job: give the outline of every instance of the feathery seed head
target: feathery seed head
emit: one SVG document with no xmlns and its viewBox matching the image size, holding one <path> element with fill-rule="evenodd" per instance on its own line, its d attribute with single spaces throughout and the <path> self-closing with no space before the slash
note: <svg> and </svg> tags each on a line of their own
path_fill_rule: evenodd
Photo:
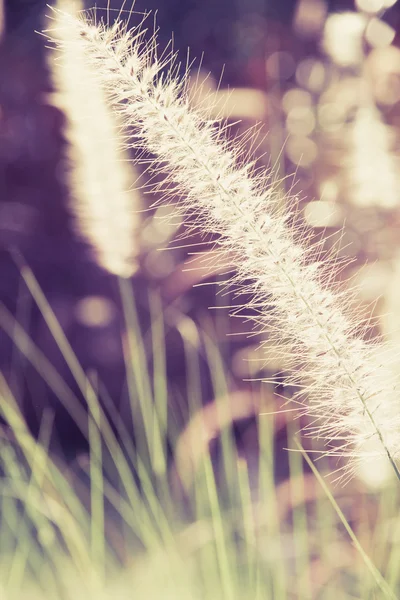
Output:
<svg viewBox="0 0 400 600">
<path fill-rule="evenodd" d="M 136 256 L 138 252 L 136 235 L 139 220 L 134 211 L 140 208 L 139 192 L 131 191 L 133 175 L 126 159 L 119 146 L 118 122 L 116 113 L 109 108 L 101 79 L 87 59 L 87 48 L 97 47 L 92 56 L 103 56 L 103 52 L 113 40 L 117 30 L 102 33 L 97 27 L 67 12 L 53 9 L 55 26 L 52 30 L 53 40 L 58 50 L 57 59 L 51 56 L 49 63 L 57 93 L 57 104 L 65 113 L 67 120 L 66 136 L 69 143 L 69 180 L 72 198 L 72 205 L 80 232 L 91 244 L 100 264 L 112 273 L 125 277 L 131 276 L 137 268 Z M 104 66 L 110 83 L 116 79 L 116 72 L 119 68 L 115 56 L 109 55 L 105 57 Z M 65 0 L 58 5 L 67 11 L 72 9 L 76 13 L 76 4 Z"/>
<path fill-rule="evenodd" d="M 165 171 L 167 184 L 171 183 L 182 199 L 179 211 L 194 213 L 197 226 L 218 236 L 216 243 L 228 261 L 233 261 L 236 273 L 229 282 L 253 293 L 255 306 L 263 305 L 251 319 L 283 348 L 289 347 L 287 384 L 298 386 L 294 400 L 310 418 L 309 433 L 325 440 L 332 454 L 345 455 L 355 462 L 364 455 L 371 437 L 378 439 L 382 454 L 387 456 L 400 479 L 400 473 L 396 463 L 400 456 L 400 409 L 397 381 L 387 365 L 380 365 L 375 344 L 362 340 L 362 330 L 351 315 L 350 299 L 333 289 L 334 261 L 322 264 L 317 248 L 307 247 L 305 239 L 292 227 L 292 215 L 282 215 L 279 209 L 279 198 L 269 174 L 263 175 L 243 163 L 240 145 L 228 141 L 225 128 L 216 126 L 200 108 L 190 108 L 186 84 L 175 77 L 173 55 L 158 61 L 153 46 L 146 44 L 135 29 L 131 34 L 120 24 L 108 29 L 98 24 L 96 35 L 78 37 L 87 63 L 96 74 L 114 110 L 133 133 L 133 141 L 152 155 L 153 169 Z M 75 20 L 74 26 L 78 32 L 88 27 Z M 166 185 L 163 197 L 169 193 Z"/>
</svg>

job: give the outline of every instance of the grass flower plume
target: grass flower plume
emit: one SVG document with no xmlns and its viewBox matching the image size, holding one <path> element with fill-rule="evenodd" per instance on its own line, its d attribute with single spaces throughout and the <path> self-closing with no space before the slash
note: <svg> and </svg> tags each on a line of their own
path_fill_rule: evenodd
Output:
<svg viewBox="0 0 400 600">
<path fill-rule="evenodd" d="M 242 146 L 229 140 L 225 128 L 208 119 L 200 108 L 191 108 L 187 94 L 187 76 L 179 80 L 174 55 L 157 57 L 154 40 L 145 43 L 141 27 L 129 31 L 120 20 L 111 27 L 56 12 L 58 27 L 69 27 L 75 34 L 60 44 L 57 32 L 46 31 L 64 55 L 78 51 L 87 66 L 96 76 L 112 106 L 125 126 L 133 132 L 131 144 L 151 154 L 152 170 L 165 172 L 164 196 L 180 194 L 181 200 L 175 209 L 189 215 L 196 227 L 217 237 L 216 246 L 236 270 L 229 282 L 252 293 L 253 320 L 258 329 L 276 337 L 282 348 L 290 348 L 290 372 L 285 382 L 299 386 L 294 401 L 310 418 L 310 433 L 324 440 L 330 452 L 351 457 L 350 466 L 367 452 L 371 438 L 379 440 L 379 452 L 386 455 L 400 477 L 396 462 L 400 454 L 400 410 L 397 383 L 388 365 L 378 358 L 375 344 L 363 339 L 364 328 L 351 317 L 349 297 L 334 290 L 335 268 L 331 261 L 318 261 L 318 248 L 308 246 L 306 238 L 291 225 L 293 215 L 289 211 L 282 215 L 279 195 L 268 174 L 260 173 L 251 161 L 244 160 Z"/>
<path fill-rule="evenodd" d="M 140 199 L 137 191 L 131 190 L 134 180 L 134 174 L 126 156 L 119 146 L 118 116 L 110 110 L 101 82 L 85 59 L 84 48 L 73 39 L 78 33 L 73 21 L 62 17 L 77 8 L 78 4 L 67 0 L 59 0 L 58 6 L 67 12 L 55 11 L 56 22 L 61 19 L 57 32 L 57 41 L 60 48 L 69 48 L 57 54 L 56 61 L 53 55 L 49 63 L 56 92 L 53 96 L 55 104 L 65 113 L 67 124 L 65 133 L 68 141 L 69 181 L 72 193 L 72 208 L 77 217 L 77 224 L 80 231 L 92 246 L 99 263 L 110 272 L 122 276 L 130 276 L 136 270 L 138 218 L 137 212 L 140 207 Z"/>
</svg>

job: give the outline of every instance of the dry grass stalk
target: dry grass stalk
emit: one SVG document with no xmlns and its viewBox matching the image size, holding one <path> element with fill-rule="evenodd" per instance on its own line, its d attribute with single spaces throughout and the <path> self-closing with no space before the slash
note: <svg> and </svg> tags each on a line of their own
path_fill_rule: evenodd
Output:
<svg viewBox="0 0 400 600">
<path fill-rule="evenodd" d="M 98 261 L 103 267 L 112 273 L 125 277 L 131 276 L 137 268 L 136 260 L 138 252 L 137 231 L 139 220 L 137 212 L 140 208 L 140 193 L 133 188 L 135 175 L 126 152 L 120 147 L 120 124 L 115 112 L 111 111 L 100 79 L 87 61 L 83 47 L 78 43 L 77 32 L 72 20 L 65 20 L 64 14 L 78 14 L 79 4 L 69 0 L 60 0 L 57 6 L 65 12 L 55 11 L 55 18 L 57 42 L 60 51 L 55 59 L 53 54 L 49 63 L 56 92 L 53 96 L 55 104 L 64 111 L 67 121 L 66 136 L 69 143 L 68 154 L 68 166 L 73 210 L 76 215 L 78 229 L 93 247 Z"/>
<path fill-rule="evenodd" d="M 294 400 L 311 419 L 310 433 L 324 440 L 330 453 L 350 458 L 349 471 L 359 457 L 365 457 L 371 437 L 379 439 L 379 453 L 386 454 L 400 480 L 400 474 L 396 462 L 400 454 L 400 421 L 398 381 L 376 355 L 376 346 L 362 339 L 367 327 L 353 319 L 348 296 L 333 289 L 334 261 L 320 262 L 318 248 L 309 247 L 306 237 L 291 226 L 291 214 L 281 215 L 280 197 L 268 175 L 257 173 L 252 163 L 243 159 L 242 148 L 229 142 L 224 128 L 218 128 L 199 110 L 190 109 L 185 81 L 176 77 L 171 56 L 160 60 L 155 51 L 155 43 L 144 44 L 140 28 L 129 32 L 120 21 L 110 28 L 57 13 L 57 18 L 75 30 L 76 44 L 112 100 L 113 108 L 128 127 L 134 129 L 133 140 L 153 156 L 153 170 L 162 170 L 184 200 L 175 210 L 195 215 L 195 226 L 217 235 L 220 252 L 234 252 L 236 273 L 229 282 L 252 294 L 256 315 L 251 319 L 258 328 L 277 338 L 277 344 L 289 341 L 291 370 L 286 382 L 299 387 Z"/>
</svg>

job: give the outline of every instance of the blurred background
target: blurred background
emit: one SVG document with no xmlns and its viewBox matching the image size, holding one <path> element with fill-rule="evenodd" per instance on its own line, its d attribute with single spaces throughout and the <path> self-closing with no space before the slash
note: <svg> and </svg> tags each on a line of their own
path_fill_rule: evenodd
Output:
<svg viewBox="0 0 400 600">
<path fill-rule="evenodd" d="M 260 165 L 273 169 L 283 193 L 288 191 L 299 199 L 298 221 L 312 228 L 315 240 L 324 238 L 324 250 L 336 248 L 340 256 L 353 259 L 341 275 L 357 286 L 354 309 L 371 321 L 370 334 L 399 343 L 400 307 L 400 197 L 399 174 L 400 85 L 400 6 L 391 0 L 220 0 L 137 0 L 131 20 L 133 25 L 143 11 L 157 11 L 160 47 L 166 46 L 173 34 L 174 46 L 185 65 L 188 47 L 199 77 L 193 91 L 194 102 L 212 95 L 215 113 L 236 123 L 231 130 L 238 134 L 258 123 L 263 124 L 256 144 Z M 70 194 L 65 115 L 53 100 L 54 91 L 45 39 L 36 33 L 47 27 L 45 1 L 32 0 L 5 0 L 1 15 L 0 82 L 0 300 L 79 396 L 79 390 L 20 274 L 21 260 L 30 266 L 84 369 L 98 372 L 117 409 L 123 413 L 127 399 L 122 342 L 124 326 L 118 279 L 98 262 L 90 241 L 80 233 Z M 277 384 L 268 391 L 282 393 L 279 383 L 284 366 L 276 359 L 258 359 L 257 339 L 226 334 L 246 332 L 245 319 L 229 319 L 225 311 L 209 311 L 209 307 L 229 305 L 229 297 L 219 297 L 215 286 L 193 287 L 203 275 L 184 268 L 192 259 L 187 248 L 159 252 L 173 243 L 183 227 L 179 219 L 166 221 L 167 208 L 151 208 L 152 194 L 140 197 L 140 226 L 135 242 L 136 266 L 130 279 L 144 336 L 150 326 L 149 290 L 155 290 L 161 297 L 167 325 L 165 335 L 169 380 L 184 415 L 185 375 L 183 340 L 178 327 L 186 320 L 211 327 L 223 359 L 231 393 L 257 393 L 257 385 L 243 382 L 250 377 L 275 377 Z M 38 432 L 45 409 L 54 412 L 54 450 L 74 459 L 88 444 L 49 388 L 13 343 L 8 321 L 8 333 L 0 333 L 0 365 L 34 432 Z M 253 445 L 254 408 L 235 418 L 235 432 L 245 454 Z M 277 429 L 276 444 L 279 454 L 276 478 L 283 481 L 288 472 L 285 428 Z M 212 381 L 204 351 L 199 343 L 203 405 L 213 401 Z M 194 231 L 188 243 L 198 243 L 197 250 L 206 254 L 209 246 Z M 208 274 L 206 281 L 220 281 L 217 271 Z M 117 15 L 121 4 L 113 0 L 109 6 Z M 152 356 L 146 356 L 151 370 Z"/>
</svg>

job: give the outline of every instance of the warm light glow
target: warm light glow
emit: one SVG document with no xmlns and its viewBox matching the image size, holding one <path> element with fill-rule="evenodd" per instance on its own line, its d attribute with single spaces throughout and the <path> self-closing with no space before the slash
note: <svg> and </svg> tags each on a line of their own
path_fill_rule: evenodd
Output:
<svg viewBox="0 0 400 600">
<path fill-rule="evenodd" d="M 343 221 L 343 212 L 340 206 L 334 202 L 322 200 L 316 200 L 308 203 L 304 210 L 304 217 L 307 223 L 312 227 L 329 227 L 340 226 Z"/>
<path fill-rule="evenodd" d="M 370 455 L 364 457 L 358 464 L 357 473 L 358 477 L 370 488 L 374 490 L 378 490 L 389 484 L 393 480 L 393 475 L 390 463 L 380 452 L 379 444 L 379 440 L 372 438 L 366 447 L 366 452 L 370 452 Z"/>
<path fill-rule="evenodd" d="M 365 12 L 372 14 L 376 14 L 380 12 L 385 9 L 389 8 L 395 4 L 397 0 L 355 0 L 355 4 L 358 9 Z"/>
<path fill-rule="evenodd" d="M 319 195 L 321 199 L 326 202 L 331 204 L 336 202 L 338 197 L 339 192 L 339 188 L 338 183 L 335 179 L 327 179 L 322 182 L 319 187 Z"/>
<path fill-rule="evenodd" d="M 335 131 L 341 128 L 344 120 L 344 116 L 342 107 L 335 103 L 326 103 L 328 104 L 323 104 L 318 107 L 318 118 L 320 126 L 323 130 L 331 132 Z"/>
<path fill-rule="evenodd" d="M 301 135 L 305 136 L 310 135 L 313 131 L 315 127 L 315 117 L 313 112 L 311 108 L 303 107 L 299 106 L 291 109 L 287 117 L 286 124 L 287 129 L 290 134 L 295 135 Z"/>
<path fill-rule="evenodd" d="M 188 80 L 188 97 L 192 108 L 201 107 L 202 110 L 206 110 L 214 118 L 250 119 L 264 120 L 268 109 L 268 96 L 265 92 L 251 88 L 218 89 L 218 83 L 207 71 L 201 70 L 194 80 Z"/>
<path fill-rule="evenodd" d="M 323 90 L 326 80 L 326 75 L 325 68 L 322 62 L 308 57 L 300 62 L 296 70 L 296 79 L 299 85 L 300 85 L 315 93 L 319 93 Z"/>
<path fill-rule="evenodd" d="M 373 86 L 373 92 L 376 99 L 380 104 L 389 106 L 393 105 L 400 100 L 400 49 L 392 45 L 381 48 L 376 48 L 371 51 L 368 57 L 367 65 L 371 78 Z"/>
<path fill-rule="evenodd" d="M 367 21 L 366 16 L 353 12 L 338 13 L 331 14 L 326 21 L 324 30 L 323 43 L 323 48 L 333 61 L 340 66 L 350 66 L 360 64 L 364 57 L 362 45 L 363 37 Z"/>
<path fill-rule="evenodd" d="M 294 29 L 301 35 L 305 37 L 316 37 L 323 27 L 327 12 L 327 3 L 323 0 L 300 0 L 297 7 L 294 19 Z"/>
<path fill-rule="evenodd" d="M 270 78 L 278 80 L 279 79 L 285 80 L 291 77 L 295 70 L 295 61 L 290 53 L 281 51 L 282 52 L 275 52 L 269 56 L 266 62 L 266 71 Z"/>
<path fill-rule="evenodd" d="M 329 132 L 333 132 L 341 128 L 346 120 L 354 114 L 354 110 L 358 108 L 362 95 L 364 91 L 362 78 L 356 77 L 341 77 L 339 80 L 332 84 L 322 96 L 318 108 L 318 115 L 320 127 Z"/>
<path fill-rule="evenodd" d="M 400 73 L 400 49 L 391 45 L 390 47 L 380 48 L 373 49 L 370 53 L 367 60 L 370 67 L 373 73 L 374 74 L 380 71 Z"/>
<path fill-rule="evenodd" d="M 148 254 L 144 262 L 144 268 L 147 274 L 156 279 L 163 279 L 173 271 L 175 265 L 171 253 L 154 251 Z"/>
<path fill-rule="evenodd" d="M 390 269 L 387 263 L 382 261 L 365 265 L 357 269 L 355 274 L 352 279 L 360 299 L 367 302 L 374 301 L 382 294 L 382 291 L 386 289 L 391 275 Z"/>
<path fill-rule="evenodd" d="M 392 348 L 392 354 L 396 361 L 395 366 L 398 372 L 400 369 L 400 296 L 399 292 L 400 288 L 400 253 L 399 249 L 393 249 L 390 264 L 390 274 L 384 292 L 383 299 L 384 301 L 381 312 L 381 327 L 388 347 Z"/>
<path fill-rule="evenodd" d="M 351 132 L 351 152 L 349 166 L 349 179 L 351 187 L 350 201 L 357 206 L 379 206 L 389 209 L 398 206 L 400 199 L 398 169 L 397 161 L 391 151 L 391 147 L 393 143 L 393 136 L 390 128 L 383 123 L 378 110 L 373 107 L 359 110 Z"/>
<path fill-rule="evenodd" d="M 116 313 L 114 304 L 108 298 L 97 296 L 88 296 L 78 301 L 75 307 L 75 316 L 79 322 L 88 327 L 103 327 L 108 325 L 113 319 Z"/>
<path fill-rule="evenodd" d="M 396 32 L 391 26 L 377 18 L 372 18 L 369 23 L 367 27 L 365 35 L 367 40 L 371 46 L 377 47 L 381 47 L 388 46 L 393 42 Z"/>
<path fill-rule="evenodd" d="M 313 100 L 311 94 L 307 91 L 298 88 L 294 88 L 286 92 L 283 97 L 282 102 L 282 107 L 284 111 L 288 114 L 292 109 L 299 107 L 304 107 L 308 108 L 312 106 Z"/>
<path fill-rule="evenodd" d="M 220 90 L 209 96 L 205 103 L 203 103 L 203 107 L 209 107 L 211 113 L 217 117 L 221 118 L 242 119 L 264 119 L 268 108 L 268 97 L 266 93 L 260 90 L 248 88 L 238 88 L 234 90 Z"/>
<path fill-rule="evenodd" d="M 317 157 L 317 146 L 312 140 L 306 137 L 296 136 L 291 136 L 288 140 L 285 149 L 288 157 L 292 163 L 305 168 L 310 167 Z"/>
<path fill-rule="evenodd" d="M 369 13 L 376 13 L 380 12 L 383 8 L 384 4 L 383 0 L 355 0 L 355 4 L 357 8 L 361 11 L 363 11 Z"/>
<path fill-rule="evenodd" d="M 168 205 L 163 205 L 158 208 L 153 216 L 148 221 L 141 231 L 141 243 L 144 248 L 149 249 L 165 245 L 175 234 L 181 224 L 181 218 L 177 215 L 175 213 L 172 206 Z"/>
</svg>

